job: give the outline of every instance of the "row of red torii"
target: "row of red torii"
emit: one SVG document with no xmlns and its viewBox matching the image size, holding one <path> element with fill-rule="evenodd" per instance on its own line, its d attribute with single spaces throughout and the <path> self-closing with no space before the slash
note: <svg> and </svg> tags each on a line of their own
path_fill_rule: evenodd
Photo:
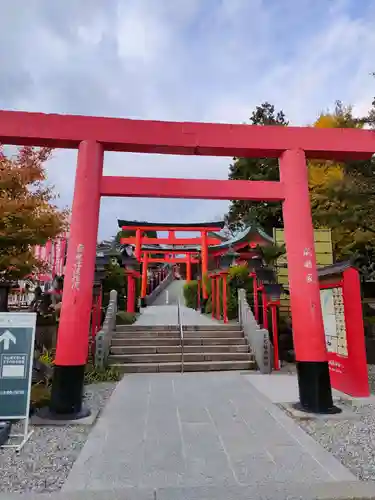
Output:
<svg viewBox="0 0 375 500">
<path fill-rule="evenodd" d="M 206 300 L 208 296 L 205 277 L 209 278 L 211 286 L 212 317 L 218 320 L 222 319 L 224 323 L 228 323 L 227 302 L 228 269 L 220 269 L 220 258 L 227 253 L 238 250 L 237 259 L 233 259 L 233 263 L 241 263 L 250 259 L 259 258 L 258 245 L 264 243 L 258 233 L 250 240 L 229 245 L 230 240 L 223 240 L 213 232 L 223 230 L 224 222 L 180 224 L 143 223 L 135 221 L 119 221 L 119 225 L 123 231 L 135 231 L 135 236 L 120 239 L 122 244 L 133 246 L 135 259 L 142 264 L 142 275 L 133 269 L 126 269 L 127 281 L 127 298 L 126 302 L 127 312 L 134 313 L 136 309 L 136 289 L 135 280 L 141 278 L 141 290 L 140 297 L 142 301 L 167 277 L 167 268 L 157 268 L 149 280 L 148 276 L 148 265 L 166 263 L 174 266 L 182 264 L 186 265 L 186 283 L 192 280 L 192 264 L 200 265 L 200 272 L 197 276 L 197 309 L 202 308 L 201 299 Z M 274 366 L 277 370 L 279 365 L 278 342 L 277 343 L 278 332 L 277 309 L 280 304 L 279 297 L 269 297 L 265 292 L 265 288 L 252 269 L 249 274 L 253 281 L 253 302 L 255 319 L 266 329 L 270 328 L 273 337 L 274 353 Z M 146 235 L 149 230 L 156 231 L 168 231 L 168 236 L 164 238 L 151 238 Z M 180 238 L 175 237 L 177 231 L 192 232 L 200 232 L 200 237 Z M 215 270 L 209 272 L 209 259 L 214 261 Z M 259 312 L 258 291 L 262 293 L 261 308 Z M 268 310 L 271 310 L 271 326 L 268 320 Z"/>
<path fill-rule="evenodd" d="M 210 236 L 209 232 L 222 230 L 224 222 L 200 224 L 147 224 L 125 221 L 119 221 L 119 225 L 123 231 L 135 231 L 135 236 L 120 239 L 123 245 L 132 245 L 134 249 L 134 255 L 137 261 L 142 263 L 141 288 L 140 293 L 141 300 L 145 299 L 146 295 L 165 278 L 165 269 L 156 270 L 155 277 L 150 288 L 148 281 L 148 272 L 149 266 L 162 263 L 176 266 L 182 264 L 186 265 L 186 281 L 190 282 L 192 278 L 192 265 L 200 263 L 201 271 L 201 277 L 208 276 L 208 250 L 210 245 L 220 244 L 222 240 L 214 236 Z M 128 277 L 127 312 L 135 312 L 135 280 L 139 275 L 137 271 L 129 269 L 125 271 Z M 168 231 L 168 238 L 150 238 L 144 234 L 149 230 L 158 231 Z M 180 238 L 175 237 L 177 231 L 192 232 L 200 232 L 200 237 Z M 208 295 L 204 280 L 201 280 L 203 298 L 206 299 Z M 224 254 L 225 250 L 214 252 L 214 257 Z"/>
</svg>

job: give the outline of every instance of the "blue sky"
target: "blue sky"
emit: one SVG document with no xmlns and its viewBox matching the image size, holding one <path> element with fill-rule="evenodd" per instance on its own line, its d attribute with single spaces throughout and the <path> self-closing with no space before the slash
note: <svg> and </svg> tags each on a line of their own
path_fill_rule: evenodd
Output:
<svg viewBox="0 0 375 500">
<path fill-rule="evenodd" d="M 189 121 L 245 122 L 256 105 L 267 100 L 282 108 L 291 122 L 296 125 L 312 123 L 320 111 L 333 106 L 336 99 L 352 104 L 360 115 L 368 109 L 375 94 L 375 80 L 369 76 L 375 69 L 375 1 L 364 0 L 92 0 L 88 2 L 73 0 L 14 0 L 2 5 L 2 29 L 0 33 L 0 108 L 19 110 Z M 227 202 L 180 200 L 104 199 L 101 208 L 100 238 L 108 237 L 115 233 L 117 218 L 186 222 L 221 218 L 226 211 Z M 107 153 L 104 174 L 209 178 L 226 178 L 230 158 L 171 157 Z M 59 204 L 70 206 L 72 198 L 76 153 L 71 151 L 57 151 L 49 166 L 49 180 L 60 194 Z"/>
</svg>

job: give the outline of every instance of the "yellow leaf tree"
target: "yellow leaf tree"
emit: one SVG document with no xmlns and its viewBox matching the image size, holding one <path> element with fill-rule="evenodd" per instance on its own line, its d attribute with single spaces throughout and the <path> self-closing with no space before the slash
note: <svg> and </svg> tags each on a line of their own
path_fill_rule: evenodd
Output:
<svg viewBox="0 0 375 500">
<path fill-rule="evenodd" d="M 359 253 L 363 254 L 367 252 L 374 246 L 375 224 L 375 207 L 374 192 L 375 184 L 373 175 L 375 168 L 373 159 L 363 162 L 356 162 L 338 163 L 327 161 L 309 161 L 309 179 L 313 218 L 315 226 L 332 228 L 332 237 L 336 258 L 346 258 Z M 335 109 L 332 113 L 322 113 L 313 126 L 320 128 L 359 128 L 363 127 L 363 121 L 356 119 L 353 115 L 351 107 L 338 102 Z"/>
</svg>

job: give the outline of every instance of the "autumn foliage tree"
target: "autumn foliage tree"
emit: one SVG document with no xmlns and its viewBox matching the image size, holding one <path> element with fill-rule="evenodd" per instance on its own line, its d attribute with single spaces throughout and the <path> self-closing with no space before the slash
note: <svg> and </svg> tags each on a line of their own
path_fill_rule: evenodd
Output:
<svg viewBox="0 0 375 500">
<path fill-rule="evenodd" d="M 346 163 L 309 161 L 309 180 L 314 224 L 319 227 L 328 227 L 332 229 L 332 238 L 336 257 L 340 259 L 346 258 L 356 255 L 372 258 L 375 246 L 375 163 L 372 158 L 366 161 L 351 161 Z M 321 128 L 362 128 L 364 123 L 353 116 L 352 108 L 337 101 L 334 112 L 321 114 L 313 126 Z"/>
<path fill-rule="evenodd" d="M 54 203 L 56 196 L 52 187 L 45 185 L 46 178 L 45 163 L 51 157 L 52 151 L 48 148 L 21 147 L 14 156 L 5 155 L 4 148 L 0 146 L 0 310 L 6 310 L 7 304 L 8 284 L 13 281 L 24 278 L 33 273 L 45 270 L 45 264 L 36 258 L 33 251 L 34 245 L 44 245 L 48 240 L 58 236 L 66 227 L 68 211 L 59 209 Z"/>
</svg>

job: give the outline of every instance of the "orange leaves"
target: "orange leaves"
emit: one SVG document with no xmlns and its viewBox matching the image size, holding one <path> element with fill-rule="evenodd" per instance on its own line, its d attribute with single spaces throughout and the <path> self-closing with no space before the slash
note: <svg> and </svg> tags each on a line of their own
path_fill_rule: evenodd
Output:
<svg viewBox="0 0 375 500">
<path fill-rule="evenodd" d="M 332 236 L 336 257 L 343 258 L 357 251 L 362 251 L 364 247 L 369 246 L 373 247 L 375 243 L 374 237 L 375 231 L 375 205 L 374 196 L 375 188 L 373 171 L 374 165 L 370 162 L 353 162 L 345 164 L 332 162 L 309 161 L 309 183 L 314 223 L 320 226 L 332 228 Z M 321 113 L 314 126 L 318 128 L 361 128 L 364 122 L 353 117 L 352 108 L 338 102 L 333 112 Z"/>
<path fill-rule="evenodd" d="M 33 246 L 45 244 L 47 240 L 55 237 L 66 229 L 68 211 L 60 209 L 52 203 L 56 196 L 52 188 L 45 184 L 46 178 L 45 162 L 51 157 L 53 151 L 49 148 L 39 148 L 23 147 L 19 149 L 16 155 L 10 157 L 5 154 L 0 144 L 0 279 L 15 279 L 20 278 L 44 266 L 44 265 L 33 256 Z"/>
<path fill-rule="evenodd" d="M 316 128 L 336 128 L 337 126 L 337 119 L 334 115 L 330 114 L 321 114 L 314 124 L 315 129 Z"/>
</svg>

